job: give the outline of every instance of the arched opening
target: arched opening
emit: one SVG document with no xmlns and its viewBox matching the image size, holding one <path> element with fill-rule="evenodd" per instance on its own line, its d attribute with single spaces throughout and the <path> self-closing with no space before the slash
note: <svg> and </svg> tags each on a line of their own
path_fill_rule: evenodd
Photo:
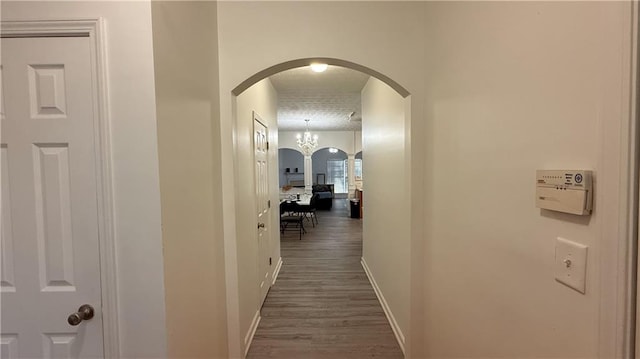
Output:
<svg viewBox="0 0 640 359">
<path fill-rule="evenodd" d="M 304 187 L 304 156 L 300 151 L 287 148 L 278 148 L 278 161 L 279 183 L 280 188 L 284 189 L 286 187 Z"/>
<path fill-rule="evenodd" d="M 336 198 L 346 198 L 349 189 L 348 184 L 348 157 L 346 151 L 331 147 L 327 147 L 316 150 L 312 155 L 312 164 L 314 184 L 326 184 L 333 185 L 333 192 Z"/>
<path fill-rule="evenodd" d="M 389 86 L 405 99 L 411 93 L 394 80 L 383 74 L 371 68 L 349 61 L 341 59 L 324 57 L 312 57 L 293 60 L 274 65 L 255 74 L 244 81 L 232 90 L 232 94 L 237 96 L 256 83 L 268 77 L 281 72 L 291 69 L 308 66 L 313 63 L 322 63 L 347 68 L 367 74 L 382 81 Z"/>
<path fill-rule="evenodd" d="M 254 209 L 259 206 L 256 197 L 254 177 L 256 171 L 252 157 L 252 119 L 258 114 L 268 128 L 270 142 L 277 150 L 272 158 L 273 173 L 269 198 L 275 204 L 283 195 L 282 189 L 287 181 L 286 168 L 292 173 L 300 173 L 301 167 L 283 165 L 280 156 L 297 152 L 298 162 L 300 157 L 295 137 L 303 129 L 280 131 L 277 120 L 279 92 L 268 77 L 285 70 L 307 65 L 313 61 L 320 61 L 367 73 L 368 79 L 359 92 L 362 98 L 361 113 L 362 127 L 343 138 L 334 130 L 320 131 L 320 147 L 303 156 L 304 181 L 308 186 L 302 194 L 311 196 L 311 184 L 320 182 L 320 174 L 324 174 L 324 183 L 335 182 L 330 176 L 327 162 L 342 168 L 342 180 L 334 193 L 329 192 L 330 199 L 345 201 L 337 208 L 343 210 L 339 216 L 349 217 L 347 197 L 355 198 L 356 182 L 354 177 L 347 177 L 344 173 L 355 173 L 355 154 L 366 148 L 368 161 L 375 164 L 368 167 L 366 176 L 372 179 L 368 185 L 366 217 L 361 221 L 355 218 L 350 219 L 359 223 L 361 234 L 353 237 L 361 239 L 357 265 L 362 267 L 368 285 L 372 285 L 384 311 L 389 319 L 390 333 L 397 341 L 400 350 L 404 351 L 405 339 L 408 335 L 410 260 L 410 185 L 409 146 L 404 137 L 408 135 L 410 116 L 404 110 L 410 108 L 409 92 L 394 81 L 371 69 L 344 60 L 321 58 L 305 58 L 276 65 L 257 73 L 233 89 L 233 157 L 234 210 L 235 236 L 225 236 L 225 245 L 234 256 L 227 255 L 226 270 L 229 309 L 230 348 L 237 344 L 239 353 L 248 351 L 259 323 L 265 323 L 260 314 L 261 302 L 257 293 L 252 260 L 262 261 L 261 254 L 251 245 L 255 242 Z M 267 254 L 272 267 L 267 275 L 272 283 L 276 282 L 280 270 L 289 266 L 285 258 L 281 260 L 277 211 L 272 210 L 269 222 L 273 241 Z M 338 150 L 335 154 L 327 155 L 329 146 Z M 320 230 L 331 225 L 320 220 Z M 362 198 L 362 187 L 360 182 L 360 198 Z"/>
</svg>

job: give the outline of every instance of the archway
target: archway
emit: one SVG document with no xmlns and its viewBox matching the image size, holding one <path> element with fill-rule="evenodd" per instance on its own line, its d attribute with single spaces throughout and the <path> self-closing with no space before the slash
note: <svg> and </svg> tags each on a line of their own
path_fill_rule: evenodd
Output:
<svg viewBox="0 0 640 359">
<path fill-rule="evenodd" d="M 348 192 L 347 163 L 347 153 L 341 149 L 326 147 L 316 150 L 312 155 L 312 163 L 314 184 L 332 184 L 334 188 L 333 192 L 336 198 L 345 198 Z"/>
<path fill-rule="evenodd" d="M 304 187 L 304 175 L 303 171 L 304 167 L 304 156 L 300 151 L 288 148 L 278 148 L 278 161 L 279 183 L 280 188 L 284 188 L 285 186 L 298 187 Z"/>
<path fill-rule="evenodd" d="M 368 159 L 379 158 L 378 166 L 370 166 L 378 180 L 371 182 L 367 201 L 369 218 L 377 218 L 377 221 L 362 222 L 367 239 L 377 238 L 369 242 L 368 249 L 379 247 L 381 242 L 389 242 L 390 237 L 395 240 L 391 249 L 363 251 L 362 264 L 371 283 L 377 283 L 372 273 L 389 272 L 391 277 L 401 275 L 396 282 L 403 283 L 400 290 L 391 290 L 386 279 L 379 281 L 374 287 L 381 299 L 381 303 L 392 302 L 381 306 L 387 313 L 397 339 L 403 349 L 409 332 L 408 324 L 410 255 L 410 219 L 411 187 L 402 175 L 409 172 L 410 147 L 405 140 L 411 116 L 403 111 L 410 107 L 409 93 L 399 84 L 371 69 L 344 60 L 320 58 L 305 58 L 276 65 L 257 73 L 234 88 L 232 98 L 234 102 L 233 127 L 233 170 L 229 173 L 234 177 L 233 186 L 227 186 L 235 192 L 233 200 L 235 232 L 225 238 L 225 246 L 229 249 L 225 264 L 227 281 L 229 312 L 228 319 L 230 347 L 237 345 L 240 352 L 247 350 L 260 319 L 259 307 L 252 306 L 253 296 L 250 286 L 242 282 L 254 271 L 247 267 L 246 254 L 253 237 L 250 231 L 254 228 L 248 215 L 255 204 L 254 191 L 249 180 L 253 169 L 246 151 L 251 142 L 250 127 L 246 120 L 249 107 L 259 113 L 261 118 L 266 119 L 273 106 L 264 105 L 264 98 L 275 97 L 269 94 L 269 84 L 264 84 L 267 77 L 281 71 L 307 65 L 313 61 L 322 61 L 360 71 L 364 71 L 372 76 L 366 88 L 368 116 L 379 130 L 367 129 L 368 145 L 372 147 L 367 151 Z M 382 253 L 394 252 L 398 248 L 402 248 L 402 253 L 392 253 L 385 258 L 394 258 L 395 263 L 384 263 L 385 259 L 373 258 Z M 279 247 L 279 242 L 274 248 L 274 261 L 279 262 Z M 351 163 L 355 155 L 355 147 L 346 152 Z M 279 196 L 278 186 L 275 186 L 272 201 Z M 271 222 L 271 228 L 277 228 L 277 216 Z M 278 143 L 278 136 L 270 137 L 275 147 Z M 275 282 L 279 271 L 275 269 L 272 276 Z M 391 111 L 393 116 L 385 117 L 385 112 Z M 266 96 L 257 95 L 262 90 L 266 91 Z M 385 165 L 392 166 L 392 170 L 384 170 Z M 392 121 L 382 126 L 386 118 Z M 383 108 L 393 102 L 392 108 Z M 370 260 L 365 261 L 365 256 L 371 256 Z M 349 191 L 350 183 L 344 186 Z M 388 208 L 395 208 L 387 214 Z M 381 97 L 386 101 L 376 101 Z M 393 135 L 386 136 L 384 131 Z M 249 101 L 256 101 L 250 106 Z"/>
<path fill-rule="evenodd" d="M 280 72 L 295 68 L 307 66 L 313 63 L 321 63 L 348 68 L 357 71 L 367 74 L 385 83 L 397 92 L 401 96 L 405 98 L 409 96 L 410 92 L 397 82 L 385 75 L 375 70 L 357 63 L 341 59 L 325 57 L 312 57 L 293 60 L 281 63 L 270 67 L 258 72 L 244 81 L 232 90 L 232 94 L 237 96 L 256 83 L 268 77 Z"/>
</svg>

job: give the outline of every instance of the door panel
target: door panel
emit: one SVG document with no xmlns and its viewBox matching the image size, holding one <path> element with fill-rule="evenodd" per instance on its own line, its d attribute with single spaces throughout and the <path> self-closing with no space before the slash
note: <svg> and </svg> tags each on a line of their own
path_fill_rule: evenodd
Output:
<svg viewBox="0 0 640 359">
<path fill-rule="evenodd" d="M 0 120 L 4 119 L 5 117 L 5 113 L 4 109 L 5 107 L 4 102 L 5 104 L 4 97 L 4 92 L 3 83 L 2 79 L 3 69 L 2 65 L 0 65 Z"/>
<path fill-rule="evenodd" d="M 40 277 L 40 286 L 43 291 L 75 291 L 74 278 L 73 243 L 71 229 L 71 217 L 69 167 L 69 153 L 67 144 L 35 144 L 33 148 L 34 177 L 36 197 L 36 216 Z"/>
<path fill-rule="evenodd" d="M 94 89 L 89 38 L 36 38 L 2 39 L 2 96 L 4 100 L 1 137 L 2 165 L 2 203 L 1 308 L 0 346 L 3 357 L 38 358 L 94 358 L 103 356 L 103 338 L 102 329 L 95 142 L 94 135 Z M 78 310 L 81 304 L 92 304 L 96 312 L 92 319 L 73 326 L 67 323 L 67 317 Z"/>
<path fill-rule="evenodd" d="M 11 359 L 18 357 L 17 346 L 18 344 L 17 335 L 13 334 L 9 334 L 5 335 L 0 335 L 0 358 L 4 358 Z"/>
<path fill-rule="evenodd" d="M 8 152 L 7 147 L 3 145 L 0 149 L 1 153 L 0 161 L 1 167 L 1 184 L 2 212 L 0 242 L 0 258 L 2 265 L 0 268 L 0 292 L 15 292 L 14 267 L 14 254 L 13 243 L 14 239 L 13 236 L 11 210 L 11 201 L 8 167 Z"/>
<path fill-rule="evenodd" d="M 256 188 L 257 218 L 258 226 L 258 278 L 260 306 L 264 301 L 270 287 L 269 275 L 270 257 L 269 249 L 270 247 L 269 225 L 270 223 L 269 218 L 270 212 L 268 187 L 268 146 L 267 127 L 261 122 L 259 117 L 254 112 L 254 145 Z"/>
</svg>

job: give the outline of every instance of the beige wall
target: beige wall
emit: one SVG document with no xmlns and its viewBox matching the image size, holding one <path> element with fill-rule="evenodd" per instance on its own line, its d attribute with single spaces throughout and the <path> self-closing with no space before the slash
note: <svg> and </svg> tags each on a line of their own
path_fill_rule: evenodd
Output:
<svg viewBox="0 0 640 359">
<path fill-rule="evenodd" d="M 426 42 L 429 47 L 427 93 L 427 155 L 428 221 L 424 258 L 426 264 L 425 339 L 429 357 L 611 357 L 610 344 L 616 330 L 609 322 L 616 306 L 609 296 L 615 293 L 616 272 L 609 267 L 618 260 L 610 254 L 617 249 L 619 211 L 621 130 L 629 102 L 624 84 L 629 80 L 630 4 L 621 2 L 573 3 L 526 2 L 522 3 L 482 3 L 428 3 Z M 588 218 L 535 209 L 535 169 L 593 169 L 595 173 L 595 210 Z M 554 281 L 554 245 L 558 236 L 589 246 L 585 296 Z"/>
<path fill-rule="evenodd" d="M 189 239 L 201 245 L 201 233 L 213 233 L 213 245 L 197 257 L 213 254 L 223 237 L 225 258 L 235 260 L 245 240 L 235 222 L 243 220 L 243 164 L 234 171 L 234 136 L 235 122 L 232 89 L 257 72 L 292 59 L 322 56 L 344 59 L 375 69 L 403 85 L 410 92 L 406 144 L 411 150 L 411 291 L 408 346 L 415 357 L 503 356 L 612 357 L 620 337 L 615 318 L 621 313 L 618 298 L 622 215 L 620 191 L 624 182 L 625 127 L 630 101 L 631 3 L 621 2 L 219 2 L 218 7 L 219 110 L 214 102 L 215 90 L 197 89 L 179 103 L 194 102 L 187 110 L 197 118 L 188 129 L 175 128 L 183 148 L 165 147 L 165 130 L 159 130 L 161 168 L 212 172 L 212 188 L 200 191 L 213 199 L 212 217 L 200 217 Z M 123 357 L 163 357 L 165 335 L 162 267 L 150 7 L 148 2 L 2 2 L 2 19 L 105 18 L 113 160 L 118 274 L 119 323 Z M 586 219 L 536 210 L 533 198 L 535 168 L 587 167 L 596 170 L 595 214 Z M 557 235 L 589 245 L 587 292 L 584 296 L 553 281 L 554 242 Z M 241 356 L 240 313 L 247 312 L 237 299 L 244 296 L 234 285 L 240 270 L 235 264 L 225 267 L 231 356 Z M 187 53 L 163 54 L 158 66 L 173 66 L 188 79 L 174 79 L 182 86 L 200 82 L 210 68 Z M 206 153 L 206 107 L 201 101 L 212 101 L 211 170 L 174 160 L 196 147 Z M 191 220 L 175 215 L 166 218 L 162 213 L 172 237 Z M 218 261 L 202 272 L 221 290 Z M 161 169 L 163 188 L 184 183 L 176 175 Z M 215 15 L 209 15 L 209 40 L 199 43 L 214 49 Z M 177 278 L 168 278 L 167 302 L 191 299 L 171 296 Z M 171 191 L 161 198 L 182 208 L 188 206 Z M 185 258 L 169 250 L 167 271 Z M 193 19 L 181 19 L 175 31 L 189 31 Z M 205 209 L 207 205 L 187 188 L 184 193 Z M 159 127 L 175 125 L 161 115 Z M 205 49 L 192 49 L 206 56 L 216 57 Z M 194 273 L 201 261 L 185 269 Z M 160 97 L 158 108 L 163 114 L 164 100 Z M 222 218 L 224 234 L 220 233 L 218 218 Z M 164 58 L 178 63 L 163 65 Z M 202 185 L 196 178 L 187 183 Z M 176 245 L 171 237 L 165 245 Z"/>
<path fill-rule="evenodd" d="M 622 127 L 629 104 L 627 85 L 631 43 L 630 4 L 621 2 L 574 3 L 366 2 L 330 3 L 312 2 L 223 2 L 219 4 L 222 144 L 222 160 L 232 166 L 232 127 L 230 90 L 262 69 L 290 60 L 315 56 L 335 57 L 368 66 L 394 79 L 410 91 L 406 144 L 411 150 L 411 270 L 410 333 L 408 344 L 415 357 L 496 356 L 611 356 L 615 350 L 616 336 L 618 258 L 614 255 L 623 239 L 618 231 L 620 198 L 619 194 Z M 587 167 L 597 171 L 595 215 L 587 219 L 539 211 L 532 200 L 536 168 Z M 553 281 L 554 241 L 558 235 L 589 245 L 587 294 L 583 296 Z M 233 238 L 234 217 L 224 218 L 227 238 Z M 225 188 L 235 187 L 232 172 L 223 177 Z M 234 206 L 233 198 L 225 197 L 224 207 Z"/>
<path fill-rule="evenodd" d="M 221 152 L 222 168 L 234 168 L 233 147 L 233 128 L 234 124 L 231 91 L 249 77 L 271 66 L 295 59 L 317 56 L 333 57 L 358 63 L 383 73 L 406 87 L 412 94 L 422 98 L 424 71 L 421 65 L 424 61 L 423 28 L 423 17 L 424 3 L 414 2 L 245 2 L 219 2 L 218 15 L 220 54 L 221 132 Z M 230 190 L 235 188 L 236 177 L 233 171 L 223 171 L 223 186 L 226 190 L 223 199 L 224 213 L 225 247 L 227 258 L 236 256 L 236 221 L 234 208 L 238 204 Z M 240 314 L 238 307 L 229 307 L 229 332 L 239 331 L 235 326 Z M 229 345 L 232 354 L 240 354 L 241 339 L 233 337 Z M 233 286 L 235 276 L 234 269 L 227 266 L 227 283 Z M 412 110 L 417 114 L 422 113 L 423 102 L 414 100 Z M 414 317 L 418 330 L 422 329 L 422 318 Z M 228 303 L 238 302 L 231 292 Z M 421 124 L 415 125 L 420 133 Z M 415 146 L 420 147 L 421 143 L 416 141 Z M 417 281 L 417 293 L 421 283 Z M 413 180 L 422 182 L 421 177 Z M 326 24 L 340 24 L 334 27 Z M 422 212 L 416 210 L 417 217 Z"/>
<path fill-rule="evenodd" d="M 269 79 L 265 79 L 249 88 L 236 98 L 236 139 L 237 149 L 236 156 L 237 190 L 236 197 L 237 201 L 236 213 L 238 221 L 237 232 L 237 266 L 239 287 L 238 292 L 240 315 L 240 332 L 244 353 L 245 347 L 245 338 L 249 339 L 252 323 L 259 308 L 258 245 L 257 230 L 257 215 L 256 211 L 253 140 L 253 111 L 257 114 L 268 128 L 270 145 L 268 164 L 270 197 L 272 202 L 269 233 L 270 246 L 272 253 L 272 272 L 280 259 L 279 226 L 279 216 L 278 207 L 279 199 L 277 143 L 277 94 Z"/>
<path fill-rule="evenodd" d="M 220 200 L 219 170 L 214 167 L 214 126 L 218 121 L 218 101 L 216 4 L 212 2 L 181 2 L 160 1 L 152 3 L 159 150 L 163 240 L 165 265 L 165 292 L 169 357 L 211 358 L 227 356 L 223 242 L 221 236 L 221 221 L 215 203 Z"/>
<path fill-rule="evenodd" d="M 409 215 L 411 210 L 407 205 L 409 197 L 409 190 L 405 184 L 408 176 L 407 171 L 405 149 L 405 99 L 390 87 L 378 79 L 371 78 L 362 90 L 362 111 L 363 115 L 362 132 L 363 151 L 366 155 L 367 162 L 363 169 L 363 176 L 366 180 L 363 205 L 363 260 L 387 305 L 400 342 L 404 345 L 405 337 L 408 333 L 409 314 L 410 242 Z"/>
</svg>

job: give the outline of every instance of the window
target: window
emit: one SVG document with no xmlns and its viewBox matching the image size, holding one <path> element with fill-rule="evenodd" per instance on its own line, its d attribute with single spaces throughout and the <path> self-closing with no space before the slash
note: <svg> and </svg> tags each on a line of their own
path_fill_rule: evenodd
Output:
<svg viewBox="0 0 640 359">
<path fill-rule="evenodd" d="M 362 180 L 362 159 L 355 159 L 354 168 L 354 176 L 356 180 Z"/>
<path fill-rule="evenodd" d="M 348 193 L 347 180 L 347 160 L 327 160 L 327 184 L 334 184 L 334 193 Z"/>
</svg>

